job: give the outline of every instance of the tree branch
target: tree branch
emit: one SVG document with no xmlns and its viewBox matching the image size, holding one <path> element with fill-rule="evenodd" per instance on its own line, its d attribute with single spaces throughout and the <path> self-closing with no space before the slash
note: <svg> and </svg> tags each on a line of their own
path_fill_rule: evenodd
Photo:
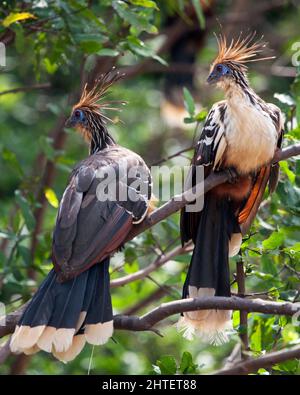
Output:
<svg viewBox="0 0 300 395">
<path fill-rule="evenodd" d="M 170 316 L 181 313 L 190 311 L 211 309 L 234 310 L 238 310 L 250 312 L 255 312 L 267 314 L 292 316 L 300 311 L 300 304 L 288 302 L 276 302 L 259 299 L 252 299 L 248 300 L 237 297 L 208 297 L 204 298 L 184 299 L 164 303 L 141 317 L 137 316 L 116 315 L 114 318 L 114 325 L 115 329 L 138 331 L 144 331 L 151 330 L 153 326 Z M 0 338 L 13 332 L 13 331 L 25 308 L 25 304 L 20 309 L 13 313 L 7 315 L 5 325 L 0 327 Z"/>
<path fill-rule="evenodd" d="M 43 89 L 47 89 L 51 87 L 51 84 L 49 83 L 40 83 L 42 84 L 38 84 L 27 86 L 11 89 L 0 92 L 0 96 L 7 94 L 13 94 L 21 92 L 27 92 L 33 90 Z"/>
<path fill-rule="evenodd" d="M 183 208 L 187 204 L 203 195 L 216 186 L 228 181 L 228 174 L 223 171 L 217 173 L 213 173 L 206 178 L 204 183 L 203 189 L 198 187 L 198 193 L 196 193 L 196 188 L 192 188 L 193 196 L 191 199 L 191 191 L 187 191 L 173 197 L 167 202 L 154 211 L 148 216 L 145 219 L 142 223 L 134 227 L 127 237 L 126 241 L 129 241 L 139 234 Z M 273 164 L 278 162 L 300 154 L 300 144 L 295 144 L 278 151 L 275 155 L 272 161 Z"/>
<path fill-rule="evenodd" d="M 267 314 L 292 316 L 300 310 L 300 305 L 288 302 L 273 302 L 260 299 L 247 300 L 237 297 L 208 297 L 204 298 L 184 299 L 162 304 L 162 305 L 154 309 L 141 317 L 119 315 L 114 317 L 114 327 L 117 329 L 124 329 L 138 331 L 142 331 L 151 329 L 157 323 L 172 315 L 189 311 L 213 309 L 232 310 L 240 310 L 250 312 L 257 312 Z"/>
<path fill-rule="evenodd" d="M 262 356 L 255 359 L 249 359 L 245 361 L 237 363 L 233 367 L 226 369 L 222 369 L 214 373 L 214 375 L 238 375 L 251 373 L 256 371 L 261 368 L 267 368 L 279 363 L 296 358 L 300 358 L 300 346 L 298 345 L 287 350 L 283 350 L 274 352 L 266 353 L 268 354 Z"/>
</svg>

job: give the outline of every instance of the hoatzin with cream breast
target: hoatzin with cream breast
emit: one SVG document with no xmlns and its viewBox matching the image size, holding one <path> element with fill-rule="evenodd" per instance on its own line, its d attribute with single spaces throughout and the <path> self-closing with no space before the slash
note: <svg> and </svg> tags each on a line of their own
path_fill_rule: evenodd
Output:
<svg viewBox="0 0 300 395">
<path fill-rule="evenodd" d="M 259 57 L 266 44 L 261 40 L 255 41 L 255 33 L 229 42 L 223 35 L 218 38 L 219 54 L 213 63 L 207 82 L 223 89 L 226 99 L 213 105 L 207 117 L 198 142 L 191 165 L 192 177 L 197 166 L 204 166 L 204 178 L 214 171 L 227 170 L 231 176 L 229 181 L 214 188 L 204 196 L 204 208 L 199 212 L 192 213 L 183 210 L 181 216 L 181 235 L 183 244 L 192 239 L 195 245 L 183 292 L 183 297 L 231 296 L 230 288 L 229 257 L 236 255 L 240 249 L 243 235 L 248 231 L 262 200 L 267 184 L 271 193 L 276 188 L 279 169 L 278 164 L 272 165 L 271 162 L 276 150 L 280 147 L 283 133 L 283 118 L 279 109 L 273 104 L 264 102 L 252 89 L 247 78 L 247 62 L 269 59 Z M 205 310 L 184 313 L 178 324 L 179 329 L 184 331 L 184 336 L 191 339 L 196 333 L 205 340 L 216 344 L 228 341 L 228 333 L 231 327 L 231 311 L 213 310 Z"/>
</svg>

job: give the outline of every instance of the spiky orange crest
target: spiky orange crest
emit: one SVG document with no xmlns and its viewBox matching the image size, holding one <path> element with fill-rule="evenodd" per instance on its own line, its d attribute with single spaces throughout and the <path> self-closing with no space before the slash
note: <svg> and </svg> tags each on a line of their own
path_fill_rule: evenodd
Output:
<svg viewBox="0 0 300 395">
<path fill-rule="evenodd" d="M 111 107 L 111 104 L 116 103 L 121 104 L 125 104 L 125 102 L 119 101 L 112 101 L 100 102 L 106 95 L 110 87 L 116 82 L 123 78 L 125 74 L 121 74 L 113 68 L 113 69 L 106 73 L 101 75 L 98 79 L 96 79 L 93 87 L 89 90 L 87 82 L 85 85 L 79 101 L 76 105 L 73 106 L 73 110 L 80 108 L 84 108 L 96 113 L 100 114 L 102 109 L 114 110 L 118 110 L 118 108 Z M 108 119 L 107 117 L 103 116 L 103 117 Z"/>
<path fill-rule="evenodd" d="M 256 57 L 265 49 L 267 43 L 261 40 L 263 37 L 255 41 L 256 31 L 242 38 L 242 34 L 240 34 L 237 40 L 232 39 L 230 43 L 224 35 L 219 35 L 219 37 L 216 37 L 218 44 L 218 56 L 214 61 L 212 67 L 219 63 L 224 63 L 229 62 L 234 64 L 246 71 L 247 67 L 244 63 L 251 62 L 260 61 L 274 58 L 274 56 L 259 58 Z"/>
</svg>

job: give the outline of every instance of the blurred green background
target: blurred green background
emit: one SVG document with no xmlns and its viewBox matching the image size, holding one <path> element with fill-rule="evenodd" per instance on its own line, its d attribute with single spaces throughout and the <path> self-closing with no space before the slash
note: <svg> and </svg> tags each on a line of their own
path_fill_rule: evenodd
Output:
<svg viewBox="0 0 300 395">
<path fill-rule="evenodd" d="M 300 48 L 300 1 L 263 0 L 255 3 L 250 0 L 139 0 L 117 1 L 56 0 L 16 1 L 0 1 L 0 41 L 6 45 L 6 65 L 0 67 L 0 159 L 1 169 L 0 198 L 0 299 L 10 312 L 28 300 L 51 266 L 51 236 L 59 200 L 63 192 L 70 172 L 75 163 L 87 156 L 88 151 L 84 141 L 76 132 L 64 129 L 64 123 L 86 80 L 92 82 L 95 77 L 115 65 L 126 74 L 125 80 L 113 87 L 110 98 L 128 102 L 120 116 L 122 123 L 112 113 L 113 121 L 109 129 L 118 142 L 142 155 L 149 165 L 191 146 L 194 135 L 198 136 L 204 115 L 214 102 L 222 98 L 222 93 L 204 84 L 217 49 L 214 32 L 234 36 L 255 30 L 269 42 L 266 56 L 275 55 L 277 59 L 250 65 L 249 76 L 252 86 L 261 97 L 281 107 L 286 116 L 285 145 L 294 143 L 300 137 L 300 83 L 297 64 L 292 64 L 292 55 L 296 58 Z M 88 374 L 104 374 L 207 373 L 223 366 L 234 347 L 239 343 L 239 312 L 234 312 L 234 323 L 237 333 L 228 344 L 216 347 L 201 343 L 199 339 L 190 342 L 182 338 L 173 325 L 179 317 L 172 317 L 158 326 L 163 338 L 152 332 L 115 331 L 113 340 L 101 347 L 87 346 L 73 363 L 62 364 L 43 351 L 31 357 L 6 355 L 0 366 L 0 374 Z M 259 293 L 261 298 L 299 302 L 300 254 L 300 167 L 295 158 L 281 164 L 281 175 L 278 191 L 264 202 L 249 237 L 243 245 L 243 257 L 247 275 L 246 286 L 248 294 Z M 115 313 L 141 315 L 164 302 L 181 298 L 181 291 L 190 255 L 186 254 L 175 258 L 146 278 L 111 290 Z M 115 279 L 145 267 L 160 255 L 179 245 L 178 214 L 169 218 L 129 243 L 124 251 L 112 259 L 111 278 Z M 267 351 L 282 349 L 300 342 L 300 328 L 293 326 L 289 318 L 254 313 L 249 315 L 249 354 L 257 356 Z M 257 374 L 300 374 L 299 361 L 293 360 L 261 370 Z M 165 164 L 188 164 L 192 150 L 165 162 Z M 232 259 L 232 292 L 238 292 L 234 281 L 235 263 Z M 3 345 L 8 339 L 1 339 Z"/>
</svg>

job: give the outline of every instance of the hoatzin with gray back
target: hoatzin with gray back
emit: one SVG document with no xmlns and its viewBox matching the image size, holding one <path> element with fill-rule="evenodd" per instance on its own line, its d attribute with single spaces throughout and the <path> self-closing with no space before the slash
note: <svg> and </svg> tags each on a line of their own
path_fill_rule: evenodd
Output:
<svg viewBox="0 0 300 395">
<path fill-rule="evenodd" d="M 219 54 L 213 63 L 207 82 L 223 89 L 226 99 L 213 105 L 207 117 L 199 139 L 191 165 L 192 178 L 193 180 L 197 166 L 204 165 L 204 178 L 215 171 L 227 170 L 230 177 L 229 181 L 212 189 L 204 198 L 204 207 L 200 212 L 192 213 L 184 209 L 181 215 L 181 235 L 183 244 L 192 238 L 195 246 L 183 291 L 183 297 L 231 296 L 230 287 L 229 257 L 236 255 L 240 249 L 243 235 L 248 231 L 260 205 L 267 185 L 271 193 L 277 186 L 279 167 L 270 164 L 276 150 L 280 147 L 283 133 L 283 118 L 279 109 L 273 104 L 264 102 L 252 89 L 247 78 L 246 62 L 270 59 L 258 57 L 266 45 L 262 40 L 255 41 L 255 33 L 229 42 L 223 35 L 218 38 Z M 228 334 L 231 328 L 231 311 L 213 310 L 204 310 L 184 313 L 178 324 L 179 329 L 184 331 L 184 336 L 191 339 L 196 333 L 205 340 L 216 344 L 228 341 Z"/>
<path fill-rule="evenodd" d="M 102 110 L 111 108 L 111 102 L 104 102 L 103 98 L 110 86 L 121 77 L 119 73 L 112 71 L 100 77 L 91 90 L 85 86 L 79 103 L 75 105 L 66 126 L 78 129 L 89 143 L 90 155 L 76 166 L 72 172 L 68 184 L 61 200 L 53 236 L 53 258 L 54 266 L 28 305 L 17 326 L 11 340 L 10 347 L 13 352 L 31 354 L 41 350 L 49 352 L 59 359 L 66 362 L 75 358 L 81 350 L 86 342 L 95 345 L 105 344 L 113 334 L 113 320 L 109 278 L 109 269 L 110 255 L 121 247 L 133 226 L 144 218 L 150 206 L 151 188 L 151 179 L 149 170 L 140 156 L 133 152 L 116 144 L 105 125 L 107 119 Z"/>
</svg>

